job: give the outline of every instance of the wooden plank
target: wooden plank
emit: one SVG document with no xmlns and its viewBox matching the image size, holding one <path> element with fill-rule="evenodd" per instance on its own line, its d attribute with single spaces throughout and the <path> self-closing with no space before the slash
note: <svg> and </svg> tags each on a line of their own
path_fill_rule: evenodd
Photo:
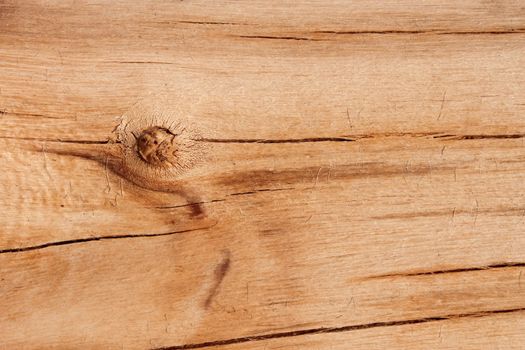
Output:
<svg viewBox="0 0 525 350">
<path fill-rule="evenodd" d="M 0 1 L 0 158 L 4 167 L 0 190 L 0 347 L 10 348 L 284 348 L 523 348 L 525 241 L 525 98 L 525 11 L 520 1 L 496 2 L 478 1 L 446 2 L 301 1 L 290 4 L 274 1 L 237 2 L 131 1 L 57 3 L 33 1 Z M 174 159 L 162 160 L 167 151 L 152 144 L 156 139 L 175 154 Z"/>
</svg>

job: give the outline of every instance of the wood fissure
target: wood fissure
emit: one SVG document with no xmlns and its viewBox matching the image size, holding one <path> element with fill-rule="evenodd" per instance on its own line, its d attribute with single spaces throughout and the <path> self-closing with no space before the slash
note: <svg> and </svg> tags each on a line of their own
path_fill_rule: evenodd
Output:
<svg viewBox="0 0 525 350">
<path fill-rule="evenodd" d="M 525 262 L 503 262 L 505 263 L 500 263 L 481 266 L 458 268 L 447 269 L 439 270 L 435 270 L 416 272 L 407 272 L 393 273 L 366 277 L 372 279 L 390 278 L 399 277 L 412 277 L 433 275 L 448 274 L 469 272 L 482 271 L 486 271 L 502 269 L 514 268 L 518 268 L 525 267 Z"/>
<path fill-rule="evenodd" d="M 403 35 L 421 34 L 442 35 L 496 35 L 517 34 L 521 34 L 525 33 L 525 28 L 513 28 L 511 29 L 500 30 L 478 31 L 447 31 L 440 29 L 412 30 L 372 30 L 350 31 L 316 31 L 312 33 L 317 34 L 325 34 L 348 35 L 390 35 L 394 34 Z"/>
<path fill-rule="evenodd" d="M 469 313 L 458 314 L 454 314 L 406 320 L 367 323 L 367 324 L 352 325 L 339 327 L 332 327 L 308 329 L 288 332 L 276 333 L 252 336 L 222 340 L 166 347 L 156 348 L 153 350 L 174 350 L 195 349 L 213 347 L 228 345 L 261 341 L 270 339 L 294 337 L 317 334 L 328 333 L 332 333 L 349 332 L 359 330 L 374 328 L 403 326 L 433 322 L 439 322 L 454 319 L 469 318 L 488 317 L 499 314 L 520 313 L 525 312 L 525 307 L 518 308 L 481 311 Z"/>
<path fill-rule="evenodd" d="M 476 134 L 462 135 L 448 134 L 441 132 L 431 132 L 429 133 L 393 133 L 371 134 L 364 134 L 346 135 L 339 137 L 313 137 L 293 139 L 244 139 L 240 138 L 234 139 L 208 138 L 203 138 L 193 139 L 197 142 L 211 143 L 266 144 L 310 143 L 325 142 L 359 142 L 360 140 L 385 138 L 394 137 L 430 137 L 434 139 L 448 141 L 461 141 L 491 139 L 497 139 L 501 140 L 508 139 L 518 139 L 525 138 L 525 133 L 497 134 Z M 9 136 L 0 136 L 0 139 L 61 143 L 80 144 L 105 144 L 120 143 L 120 141 L 111 139 L 97 140 L 59 139 Z"/>
<path fill-rule="evenodd" d="M 318 138 L 289 139 L 226 139 L 204 138 L 195 140 L 200 142 L 219 143 L 247 143 L 270 144 L 287 143 L 291 143 L 330 142 L 353 142 L 357 140 L 349 138 L 343 137 L 320 137 Z"/>
<path fill-rule="evenodd" d="M 0 249 L 0 254 L 18 253 L 22 253 L 37 250 L 53 247 L 68 245 L 72 245 L 84 243 L 102 241 L 107 240 L 140 238 L 169 236 L 179 234 L 210 229 L 214 227 L 217 223 L 213 224 L 215 225 L 192 229 L 159 233 L 143 234 L 133 234 L 113 235 L 109 235 L 90 237 L 68 240 L 50 242 L 33 246 L 19 247 L 14 248 Z"/>
</svg>

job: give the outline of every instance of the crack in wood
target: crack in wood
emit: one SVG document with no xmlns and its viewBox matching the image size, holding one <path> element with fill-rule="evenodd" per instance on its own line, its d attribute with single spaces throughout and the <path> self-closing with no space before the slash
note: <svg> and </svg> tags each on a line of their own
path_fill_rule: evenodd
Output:
<svg viewBox="0 0 525 350">
<path fill-rule="evenodd" d="M 365 30 L 343 31 L 331 31 L 333 30 L 315 31 L 311 33 L 318 34 L 325 34 L 348 35 L 376 35 L 409 34 L 423 34 L 446 35 L 493 35 L 516 34 L 521 34 L 525 33 L 525 28 L 514 28 L 512 29 L 503 30 L 481 31 L 445 31 L 437 29 L 417 30 Z"/>
<path fill-rule="evenodd" d="M 266 334 L 206 342 L 180 345 L 167 347 L 156 348 L 153 350 L 174 350 L 195 349 L 253 342 L 280 338 L 284 338 L 307 335 L 347 332 L 366 329 L 409 325 L 426 323 L 444 321 L 452 319 L 485 317 L 489 317 L 494 315 L 524 312 L 525 307 L 517 308 L 480 311 L 468 313 L 453 314 L 415 319 L 377 322 L 337 327 L 324 327 L 277 333 Z"/>
<path fill-rule="evenodd" d="M 292 139 L 244 139 L 240 138 L 236 139 L 204 138 L 192 139 L 197 142 L 220 143 L 246 143 L 269 144 L 292 143 L 338 142 L 356 142 L 362 139 L 367 139 L 385 137 L 426 137 L 430 136 L 435 139 L 442 139 L 446 141 L 453 140 L 470 140 L 493 139 L 516 139 L 525 138 L 525 133 L 503 134 L 474 134 L 460 135 L 441 133 L 436 132 L 420 133 L 401 132 L 399 133 L 365 134 L 345 135 L 338 137 L 316 137 Z M 85 144 L 102 144 L 121 143 L 117 140 L 78 140 L 74 139 L 19 137 L 11 136 L 0 136 L 0 139 L 7 139 L 29 141 L 51 142 L 56 143 Z"/>
<path fill-rule="evenodd" d="M 504 30 L 482 31 L 446 31 L 434 29 L 426 30 L 373 30 L 351 31 L 316 31 L 306 34 L 323 34 L 346 35 L 495 35 L 518 34 L 525 34 L 525 28 L 514 28 L 516 29 Z M 260 35 L 239 35 L 240 38 L 257 39 L 283 40 L 306 41 L 326 41 L 326 39 L 306 37 L 302 36 L 282 36 Z"/>
<path fill-rule="evenodd" d="M 211 203 L 222 202 L 226 200 L 227 199 L 213 199 L 215 200 L 206 201 L 194 202 L 185 204 L 169 206 L 157 206 L 153 208 L 158 209 L 163 209 L 161 210 L 168 209 L 174 209 L 186 207 L 193 207 L 197 205 L 207 204 Z"/>
<path fill-rule="evenodd" d="M 48 138 L 23 137 L 5 136 L 0 136 L 0 139 L 5 139 L 25 141 L 32 141 L 45 142 L 56 143 L 79 144 L 106 144 L 117 143 L 115 144 L 121 143 L 117 140 L 108 140 L 110 139 L 102 140 L 86 140 L 66 139 L 62 139 L 58 138 L 54 139 Z"/>
<path fill-rule="evenodd" d="M 227 22 L 207 21 L 188 21 L 180 20 L 182 21 L 178 21 L 175 23 L 190 24 L 209 25 L 244 25 L 242 26 L 249 25 L 250 24 L 245 23 Z"/>
<path fill-rule="evenodd" d="M 482 266 L 449 269 L 437 270 L 415 272 L 397 273 L 386 274 L 367 277 L 367 279 L 375 279 L 395 277 L 410 277 L 423 276 L 444 274 L 457 273 L 479 271 L 485 271 L 501 269 L 520 267 L 525 267 L 525 262 L 503 262 L 505 263 L 500 263 Z"/>
<path fill-rule="evenodd" d="M 75 239 L 59 241 L 50 242 L 38 245 L 14 248 L 1 249 L 0 254 L 14 253 L 18 253 L 32 251 L 52 247 L 77 244 L 95 241 L 136 238 L 155 237 L 169 236 L 172 235 L 190 232 L 210 229 L 217 225 L 218 221 L 216 223 L 210 226 L 198 228 L 183 230 L 160 233 L 148 234 L 133 234 L 117 235 L 113 235 L 90 237 Z"/>
<path fill-rule="evenodd" d="M 191 207 L 197 205 L 208 204 L 212 203 L 223 202 L 228 199 L 212 199 L 214 200 L 195 202 L 184 204 L 169 206 L 157 206 L 153 208 L 158 209 L 175 209 L 187 207 Z M 269 188 L 261 189 L 257 189 L 249 191 L 244 192 L 240 192 L 228 194 L 225 196 L 238 196 L 255 194 L 263 192 L 275 192 L 293 190 L 297 188 L 290 187 L 286 188 L 279 188 L 273 189 Z"/>
<path fill-rule="evenodd" d="M 460 135 L 449 135 L 451 134 L 433 136 L 437 139 L 452 140 L 471 140 L 494 139 L 516 139 L 525 138 L 525 133 L 518 133 L 514 134 L 482 134 Z"/>
<path fill-rule="evenodd" d="M 273 189 L 269 188 L 265 189 L 257 189 L 250 191 L 234 193 L 227 195 L 230 196 L 234 196 L 249 195 L 258 193 L 263 192 L 273 192 L 284 191 L 293 190 L 297 189 L 293 187 L 288 187 L 286 188 L 279 188 Z"/>
<path fill-rule="evenodd" d="M 216 143 L 259 143 L 263 144 L 286 143 L 297 143 L 320 142 L 353 142 L 357 140 L 345 137 L 319 137 L 317 138 L 312 138 L 290 139 L 226 139 L 208 138 L 204 138 L 196 139 L 195 141 L 203 142 Z"/>
<path fill-rule="evenodd" d="M 515 29 L 503 30 L 481 31 L 445 31 L 436 29 L 422 30 L 368 30 L 346 31 L 334 31 L 332 30 L 316 31 L 306 34 L 323 34 L 346 35 L 497 35 L 520 34 L 525 34 L 525 28 L 513 28 Z M 260 35 L 239 35 L 238 38 L 257 39 L 282 40 L 305 41 L 326 41 L 326 39 L 306 37 L 302 36 L 282 36 Z"/>
<path fill-rule="evenodd" d="M 241 35 L 237 36 L 240 38 L 257 39 L 261 39 L 280 40 L 284 40 L 303 41 L 326 41 L 323 39 L 316 39 L 304 37 L 288 36 L 274 36 L 254 35 Z"/>
</svg>

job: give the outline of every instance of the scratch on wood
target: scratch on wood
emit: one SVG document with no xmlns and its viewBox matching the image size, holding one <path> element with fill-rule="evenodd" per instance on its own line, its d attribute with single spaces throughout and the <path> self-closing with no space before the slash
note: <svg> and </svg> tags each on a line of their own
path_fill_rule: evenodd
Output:
<svg viewBox="0 0 525 350">
<path fill-rule="evenodd" d="M 440 108 L 439 113 L 437 119 L 438 120 L 440 120 L 445 102 L 447 90 L 445 90 L 443 94 L 443 95 Z"/>
<path fill-rule="evenodd" d="M 106 193 L 110 193 L 111 191 L 110 178 L 109 180 L 108 167 L 109 155 L 106 155 L 105 164 L 105 176 L 107 184 L 106 189 Z"/>
<path fill-rule="evenodd" d="M 313 186 L 314 188 L 317 187 L 318 182 L 320 173 L 322 169 L 322 167 L 319 167 L 318 172 L 317 170 L 317 174 L 315 178 L 314 186 Z"/>
<path fill-rule="evenodd" d="M 353 127 L 351 121 L 351 119 L 349 114 L 349 110 L 350 109 L 346 108 L 346 112 L 348 123 L 351 130 Z"/>
<path fill-rule="evenodd" d="M 474 220 L 474 226 L 476 225 L 479 212 L 479 203 L 477 199 L 477 197 L 475 200 L 476 204 Z"/>
<path fill-rule="evenodd" d="M 42 150 L 44 166 L 45 171 L 49 178 L 51 179 L 52 177 L 49 171 L 47 163 L 47 159 L 46 146 L 45 141 L 42 146 Z"/>
</svg>

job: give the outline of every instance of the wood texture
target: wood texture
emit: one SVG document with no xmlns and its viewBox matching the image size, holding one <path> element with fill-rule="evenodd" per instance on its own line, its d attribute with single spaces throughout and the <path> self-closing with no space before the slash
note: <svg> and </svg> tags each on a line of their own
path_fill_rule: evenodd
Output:
<svg viewBox="0 0 525 350">
<path fill-rule="evenodd" d="M 276 1 L 153 1 L 0 1 L 0 158 L 4 169 L 0 189 L 0 348 L 179 349 L 423 349 L 523 349 L 525 342 L 525 8 L 522 1 L 299 1 L 288 4 Z M 159 111 L 160 119 L 196 131 L 194 162 L 173 178 L 166 172 L 152 177 L 140 169 L 123 167 L 128 122 L 159 123 L 148 111 Z"/>
</svg>

